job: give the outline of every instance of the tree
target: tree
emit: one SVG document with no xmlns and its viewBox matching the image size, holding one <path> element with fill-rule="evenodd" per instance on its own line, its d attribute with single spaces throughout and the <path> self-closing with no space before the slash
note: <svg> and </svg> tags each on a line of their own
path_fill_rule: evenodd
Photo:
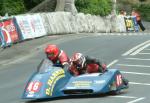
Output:
<svg viewBox="0 0 150 103">
<path fill-rule="evenodd" d="M 24 4 L 27 10 L 30 10 L 31 9 L 43 1 L 44 0 L 23 0 L 24 2 Z"/>
<path fill-rule="evenodd" d="M 25 13 L 27 11 L 28 11 L 43 1 L 44 0 L 0 0 L 0 15 L 5 15 L 5 13 L 8 13 L 9 15 L 13 15 Z"/>
<path fill-rule="evenodd" d="M 25 8 L 23 2 L 23 0 L 0 0 L 2 1 L 0 6 L 1 8 L 0 13 L 1 15 L 5 15 L 5 13 L 8 13 L 9 15 L 13 15 L 25 12 L 26 9 Z"/>
<path fill-rule="evenodd" d="M 77 9 L 79 12 L 88 13 L 96 15 L 99 15 L 104 16 L 110 14 L 110 13 L 112 9 L 112 4 L 111 0 L 76 0 L 75 4 Z"/>
<path fill-rule="evenodd" d="M 3 0 L 0 0 L 0 15 L 2 15 L 2 10 Z"/>
<path fill-rule="evenodd" d="M 147 0 L 138 0 L 141 2 L 145 2 Z"/>
</svg>

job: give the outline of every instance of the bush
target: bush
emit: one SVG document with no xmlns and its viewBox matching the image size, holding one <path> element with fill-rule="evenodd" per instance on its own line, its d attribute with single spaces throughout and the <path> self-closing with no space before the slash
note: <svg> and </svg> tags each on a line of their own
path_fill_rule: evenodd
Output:
<svg viewBox="0 0 150 103">
<path fill-rule="evenodd" d="M 140 13 L 143 20 L 148 21 L 150 21 L 150 5 L 146 4 L 142 4 L 138 6 L 134 6 Z"/>
<path fill-rule="evenodd" d="M 75 4 L 78 11 L 79 12 L 87 13 L 97 15 L 105 16 L 109 14 L 110 14 L 110 13 L 112 9 L 112 4 L 111 0 L 76 0 Z"/>
<path fill-rule="evenodd" d="M 1 15 L 5 15 L 5 13 L 7 13 L 11 15 L 20 14 L 18 13 L 23 13 L 25 10 L 24 3 L 23 5 L 23 0 L 3 0 L 0 5 L 1 9 L 0 12 Z"/>
<path fill-rule="evenodd" d="M 0 15 L 5 15 L 5 13 L 8 13 L 9 15 L 13 15 L 25 13 L 27 11 L 28 11 L 43 1 L 44 0 L 0 0 Z"/>
<path fill-rule="evenodd" d="M 27 10 L 30 10 L 39 4 L 43 1 L 45 0 L 23 0 L 24 2 L 24 4 Z"/>
</svg>

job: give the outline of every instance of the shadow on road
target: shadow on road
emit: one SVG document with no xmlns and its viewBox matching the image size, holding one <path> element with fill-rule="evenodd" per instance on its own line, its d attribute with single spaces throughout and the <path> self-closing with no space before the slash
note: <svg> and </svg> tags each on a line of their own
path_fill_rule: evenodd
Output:
<svg viewBox="0 0 150 103">
<path fill-rule="evenodd" d="M 79 96 L 75 95 L 73 96 L 59 97 L 44 99 L 39 99 L 27 101 L 24 102 L 27 103 L 34 103 L 47 102 L 60 100 L 67 99 L 79 99 L 92 98 L 104 98 L 110 96 L 116 96 L 116 94 L 112 93 L 108 93 L 106 94 L 102 94 L 88 95 L 79 95 L 81 96 L 77 95 Z M 126 92 L 122 92 L 118 95 L 125 94 L 126 94 Z"/>
</svg>

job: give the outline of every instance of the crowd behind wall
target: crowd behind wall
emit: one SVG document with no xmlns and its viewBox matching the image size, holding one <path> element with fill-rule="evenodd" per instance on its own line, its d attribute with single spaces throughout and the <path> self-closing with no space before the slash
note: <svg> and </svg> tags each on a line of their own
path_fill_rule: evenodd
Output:
<svg viewBox="0 0 150 103">
<path fill-rule="evenodd" d="M 71 15 L 73 14 L 69 12 L 52 12 L 50 13 L 42 13 L 26 14 L 14 16 L 9 18 L 1 19 L 0 24 L 0 44 L 2 48 L 4 48 L 8 46 L 10 46 L 15 43 L 29 39 L 31 39 L 48 35 L 63 34 L 83 33 L 101 33 L 120 32 L 138 32 L 139 30 L 138 24 L 137 24 L 135 16 L 125 16 L 119 15 L 114 17 L 110 16 L 106 17 L 102 17 L 88 14 L 79 13 L 75 15 Z"/>
<path fill-rule="evenodd" d="M 139 25 L 140 30 L 145 31 L 146 28 L 144 26 L 141 19 L 141 15 L 139 11 L 134 8 L 133 7 L 131 14 L 128 15 L 134 16 L 137 24 L 138 27 Z M 127 14 L 128 13 L 124 10 L 121 10 L 119 14 L 120 15 L 126 16 Z"/>
</svg>

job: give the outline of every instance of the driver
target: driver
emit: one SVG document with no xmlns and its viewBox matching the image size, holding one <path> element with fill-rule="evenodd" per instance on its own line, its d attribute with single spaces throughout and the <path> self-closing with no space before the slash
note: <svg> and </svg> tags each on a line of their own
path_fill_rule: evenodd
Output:
<svg viewBox="0 0 150 103">
<path fill-rule="evenodd" d="M 47 45 L 47 47 L 45 49 L 45 53 L 48 59 L 52 61 L 55 67 L 56 64 L 56 66 L 60 66 L 65 69 L 68 69 L 69 65 L 69 59 L 67 55 L 64 51 L 59 49 L 56 45 L 52 44 L 51 44 Z"/>
<path fill-rule="evenodd" d="M 71 58 L 70 63 L 71 61 L 69 69 L 71 73 L 75 76 L 77 76 L 81 74 L 88 73 L 95 73 L 99 72 L 102 73 L 106 71 L 106 66 L 105 64 L 101 64 L 98 59 L 89 57 L 87 56 L 85 56 L 81 53 L 74 53 L 72 57 Z"/>
</svg>

